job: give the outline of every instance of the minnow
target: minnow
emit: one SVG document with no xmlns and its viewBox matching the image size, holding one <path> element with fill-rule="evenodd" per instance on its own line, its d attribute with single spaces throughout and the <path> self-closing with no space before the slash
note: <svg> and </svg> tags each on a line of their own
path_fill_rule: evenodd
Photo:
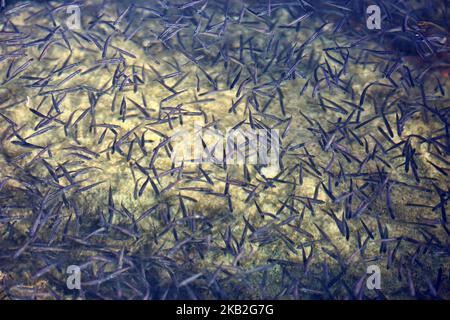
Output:
<svg viewBox="0 0 450 320">
<path fill-rule="evenodd" d="M 88 154 L 97 158 L 101 155 L 100 154 L 89 149 L 85 147 L 81 146 L 69 146 L 61 149 L 64 150 L 75 150 L 83 152 Z"/>
<path fill-rule="evenodd" d="M 94 70 L 97 68 L 98 68 L 103 65 L 116 64 L 120 64 L 124 62 L 126 60 L 122 57 L 117 57 L 119 58 L 102 58 L 104 59 L 94 61 L 94 66 L 90 69 L 87 70 Z M 85 71 L 81 74 L 85 74 L 89 72 L 88 71 Z"/>
<path fill-rule="evenodd" d="M 2 113 L 0 111 L 0 117 L 2 118 L 11 125 L 15 127 L 19 126 L 16 124 L 18 123 L 16 123 L 8 117 Z"/>
<path fill-rule="evenodd" d="M 367 94 L 367 92 L 370 88 L 372 86 L 377 85 L 379 86 L 392 88 L 391 86 L 386 84 L 375 81 L 369 84 L 364 88 L 362 93 L 361 94 L 359 104 L 360 109 L 363 105 L 365 101 L 365 98 Z"/>
<path fill-rule="evenodd" d="M 37 279 L 44 275 L 45 274 L 49 272 L 57 266 L 57 263 L 52 263 L 45 267 L 40 270 L 32 276 L 32 279 Z"/>
<path fill-rule="evenodd" d="M 428 160 L 426 161 L 431 164 L 436 170 L 445 176 L 448 176 L 448 173 L 444 170 L 450 170 L 450 168 L 442 168 L 438 166 L 432 162 Z"/>
<path fill-rule="evenodd" d="M 93 184 L 80 188 L 79 187 L 76 191 L 76 193 L 81 193 L 89 190 L 103 183 L 105 183 L 105 181 L 99 181 L 101 182 L 97 182 Z"/>
<path fill-rule="evenodd" d="M 16 69 L 13 74 L 8 77 L 10 78 L 8 78 L 2 82 L 2 85 L 4 85 L 8 83 L 17 77 L 17 76 L 28 68 L 34 60 L 34 58 L 31 58 L 28 60 Z"/>
<path fill-rule="evenodd" d="M 181 94 L 187 91 L 187 89 L 182 89 L 184 90 L 178 91 L 167 97 L 162 99 L 160 102 L 160 106 L 161 105 L 165 102 L 167 102 L 171 100 Z"/>
<path fill-rule="evenodd" d="M 118 17 L 113 23 L 113 27 L 116 27 L 123 19 L 134 6 L 134 4 L 132 4 L 126 8 Z"/>
<path fill-rule="evenodd" d="M 47 127 L 46 127 L 37 131 L 30 135 L 25 138 L 24 139 L 24 140 L 28 140 L 29 139 L 43 134 L 56 128 L 58 127 L 56 125 L 52 125 Z"/>
<path fill-rule="evenodd" d="M 386 189 L 386 200 L 388 211 L 389 214 L 392 219 L 395 219 L 395 215 L 392 207 L 391 194 L 390 190 L 392 186 L 387 186 Z"/>
<path fill-rule="evenodd" d="M 132 99 L 128 97 L 127 97 L 128 100 L 132 102 L 135 107 L 145 116 L 143 117 L 150 118 L 150 115 L 145 108 Z M 122 106 L 121 104 L 121 108 L 122 110 Z"/>
<path fill-rule="evenodd" d="M 287 24 L 287 26 L 291 26 L 295 24 L 299 23 L 304 20 L 311 16 L 316 12 L 314 11 L 310 11 L 300 16 L 291 22 Z"/>
<path fill-rule="evenodd" d="M 100 279 L 88 281 L 89 282 L 82 282 L 81 285 L 84 286 L 92 286 L 99 285 L 107 281 L 111 280 L 115 278 L 121 274 L 124 273 L 130 269 L 132 267 L 126 267 L 124 268 L 123 268 L 111 273 L 105 277 Z M 115 226 L 113 227 L 117 228 L 119 227 Z"/>
<path fill-rule="evenodd" d="M 239 80 L 241 75 L 242 70 L 241 68 L 235 77 L 230 85 L 230 90 L 232 90 L 235 86 Z"/>
<path fill-rule="evenodd" d="M 29 143 L 24 140 L 25 139 L 19 138 L 19 137 L 17 134 L 16 137 L 20 140 L 15 140 L 11 141 L 12 144 L 24 147 L 24 148 L 39 149 L 44 149 L 45 147 L 34 144 Z"/>
<path fill-rule="evenodd" d="M 59 83 L 55 85 L 55 88 L 59 87 L 68 82 L 76 76 L 81 73 L 82 69 L 78 69 L 59 82 Z"/>
</svg>

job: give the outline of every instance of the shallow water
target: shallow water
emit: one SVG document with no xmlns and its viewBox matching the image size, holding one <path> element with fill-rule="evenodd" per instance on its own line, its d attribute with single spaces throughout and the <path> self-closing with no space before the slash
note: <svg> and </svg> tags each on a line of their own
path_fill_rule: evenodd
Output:
<svg viewBox="0 0 450 320">
<path fill-rule="evenodd" d="M 78 11 L 61 2 L 30 2 L 11 2 L 1 12 L 0 163 L 0 279 L 4 297 L 12 299 L 181 299 L 265 299 L 424 299 L 449 297 L 449 234 L 446 212 L 449 195 L 449 98 L 450 39 L 444 6 L 439 1 L 399 5 L 383 1 L 381 30 L 367 29 L 364 2 L 354 0 L 340 6 L 328 1 L 308 3 L 219 1 L 169 2 L 84 1 L 79 7 L 80 26 L 73 25 Z M 195 126 L 225 134 L 230 128 L 246 130 L 278 130 L 277 163 L 226 163 L 205 158 L 200 165 L 189 156 L 174 162 L 174 149 L 193 144 Z M 67 288 L 67 268 L 72 265 L 81 267 L 81 291 Z M 209 136 L 203 135 L 204 156 L 220 157 L 220 149 L 227 149 Z M 366 286 L 368 266 L 379 268 L 381 287 L 374 290 Z M 420 37 L 434 49 L 429 55 L 421 49 Z M 174 138 L 182 129 L 188 133 L 180 139 Z"/>
</svg>

